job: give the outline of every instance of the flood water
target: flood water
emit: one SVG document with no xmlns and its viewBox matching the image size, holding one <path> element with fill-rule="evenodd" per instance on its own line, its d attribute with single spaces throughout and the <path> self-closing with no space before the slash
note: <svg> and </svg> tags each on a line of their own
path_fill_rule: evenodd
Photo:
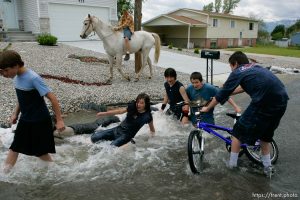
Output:
<svg viewBox="0 0 300 200">
<path fill-rule="evenodd" d="M 266 194 L 297 195 L 299 199 L 299 167 L 292 165 L 298 163 L 299 157 L 294 151 L 297 144 L 293 143 L 286 150 L 288 140 L 283 138 L 292 133 L 281 127 L 279 129 L 281 133 L 278 143 L 280 153 L 278 162 L 276 166 L 277 174 L 270 180 L 263 176 L 260 167 L 253 165 L 244 155 L 240 160 L 240 169 L 233 171 L 226 168 L 226 161 L 229 155 L 222 141 L 215 138 L 208 137 L 207 142 L 208 147 L 205 153 L 205 169 L 199 176 L 191 173 L 187 160 L 187 139 L 192 127 L 181 127 L 176 121 L 158 111 L 153 113 L 156 136 L 152 138 L 149 135 L 149 127 L 144 125 L 135 138 L 136 144 L 130 144 L 125 149 L 112 148 L 109 142 L 102 142 L 98 144 L 91 144 L 90 135 L 78 135 L 66 138 L 64 143 L 56 146 L 57 153 L 53 155 L 54 163 L 47 165 L 35 157 L 20 155 L 17 164 L 11 173 L 7 174 L 0 173 L 0 200 L 38 199 L 42 200 L 47 199 L 53 200 L 68 199 L 80 200 L 87 199 L 147 199 L 151 200 L 164 199 L 253 199 Z M 0 129 L 0 156 L 1 166 L 4 161 L 13 136 L 10 129 Z M 232 125 L 231 119 L 225 117 L 225 112 L 230 108 L 226 105 L 215 109 L 216 122 L 221 125 Z M 74 114 L 65 120 L 68 124 L 73 123 L 78 119 L 85 120 L 89 122 L 95 120 L 95 113 L 91 112 Z M 113 124 L 108 127 L 116 126 Z"/>
</svg>

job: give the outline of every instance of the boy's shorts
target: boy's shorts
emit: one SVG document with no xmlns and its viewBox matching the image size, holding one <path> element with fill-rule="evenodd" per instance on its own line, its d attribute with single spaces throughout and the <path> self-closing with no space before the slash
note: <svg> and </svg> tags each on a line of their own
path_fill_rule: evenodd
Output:
<svg viewBox="0 0 300 200">
<path fill-rule="evenodd" d="M 130 27 L 125 27 L 123 30 L 124 38 L 126 38 L 127 37 L 130 41 L 131 39 L 132 33 L 131 32 L 129 28 Z"/>
<path fill-rule="evenodd" d="M 254 145 L 257 140 L 259 139 L 265 142 L 270 142 L 273 140 L 274 132 L 279 125 L 281 119 L 285 112 L 287 104 L 283 105 L 270 107 L 267 107 L 255 110 L 250 106 L 246 109 L 245 113 L 241 117 L 234 126 L 232 135 L 238 139 L 239 139 L 241 143 L 245 143 L 249 145 Z"/>
</svg>

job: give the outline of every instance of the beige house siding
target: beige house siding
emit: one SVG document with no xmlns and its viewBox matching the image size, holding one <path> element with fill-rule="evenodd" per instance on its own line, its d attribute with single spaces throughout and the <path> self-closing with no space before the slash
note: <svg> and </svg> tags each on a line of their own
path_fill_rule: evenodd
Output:
<svg viewBox="0 0 300 200">
<path fill-rule="evenodd" d="M 242 32 L 242 38 L 257 38 L 257 23 L 252 22 L 254 25 L 253 30 L 249 30 L 249 25 L 250 21 L 228 19 L 224 18 L 216 18 L 216 17 L 210 19 L 210 24 L 208 28 L 207 29 L 207 36 L 210 38 L 239 38 L 240 36 L 240 32 Z M 218 19 L 218 26 L 213 28 L 212 23 L 213 19 Z M 230 24 L 230 20 L 235 22 L 235 27 L 231 28 Z"/>
<path fill-rule="evenodd" d="M 208 48 L 219 48 L 236 47 L 241 45 L 246 46 L 255 46 L 256 42 L 258 27 L 258 22 L 245 17 L 231 15 L 227 14 L 203 12 L 203 11 L 191 9 L 179 9 L 148 21 L 143 24 L 143 29 L 147 31 L 158 33 L 161 37 L 163 45 L 171 43 L 176 47 L 186 47 L 189 40 L 195 47 Z M 213 22 L 214 18 L 218 20 L 217 26 L 213 27 Z M 252 23 L 252 30 L 249 30 L 249 24 Z M 188 35 L 189 25 L 190 27 L 190 35 Z"/>
</svg>

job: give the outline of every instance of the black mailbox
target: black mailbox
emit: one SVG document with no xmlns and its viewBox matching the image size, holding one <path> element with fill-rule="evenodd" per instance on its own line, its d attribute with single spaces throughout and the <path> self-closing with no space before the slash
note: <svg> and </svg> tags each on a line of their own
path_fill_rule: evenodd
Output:
<svg viewBox="0 0 300 200">
<path fill-rule="evenodd" d="M 205 50 L 201 50 L 201 58 L 216 59 L 220 59 L 220 51 Z"/>
</svg>

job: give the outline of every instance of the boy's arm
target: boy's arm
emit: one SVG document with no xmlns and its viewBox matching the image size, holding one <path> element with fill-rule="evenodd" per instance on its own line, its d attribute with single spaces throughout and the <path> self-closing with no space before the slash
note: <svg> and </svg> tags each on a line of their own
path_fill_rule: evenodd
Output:
<svg viewBox="0 0 300 200">
<path fill-rule="evenodd" d="M 106 116 L 114 115 L 118 114 L 122 114 L 127 112 L 127 108 L 119 108 L 121 109 L 112 110 L 104 112 L 99 112 L 97 113 L 97 117 Z"/>
<path fill-rule="evenodd" d="M 20 111 L 19 103 L 17 103 L 16 107 L 10 119 L 10 123 L 12 124 L 16 124 Z"/>
<path fill-rule="evenodd" d="M 181 95 L 184 100 L 185 103 L 189 103 L 190 101 L 187 95 L 187 94 L 185 89 L 182 85 L 179 90 L 179 91 Z M 189 105 L 185 105 L 184 107 L 183 105 L 183 110 L 187 110 L 188 112 L 189 108 Z"/>
<path fill-rule="evenodd" d="M 241 113 L 241 109 L 235 102 L 232 98 L 229 98 L 228 101 L 232 106 L 234 109 L 236 113 Z"/>
<path fill-rule="evenodd" d="M 232 93 L 231 95 L 235 95 L 241 93 L 245 92 L 244 91 L 243 88 L 239 85 Z"/>
<path fill-rule="evenodd" d="M 148 124 L 150 129 L 150 133 L 152 137 L 155 135 L 155 130 L 153 122 L 153 120 Z"/>
<path fill-rule="evenodd" d="M 52 92 L 48 92 L 46 95 L 46 96 L 50 101 L 52 105 L 52 108 L 55 114 L 56 120 L 56 129 L 59 131 L 63 131 L 65 128 L 64 121 L 63 121 L 60 108 L 59 103 L 56 97 Z"/>
</svg>

